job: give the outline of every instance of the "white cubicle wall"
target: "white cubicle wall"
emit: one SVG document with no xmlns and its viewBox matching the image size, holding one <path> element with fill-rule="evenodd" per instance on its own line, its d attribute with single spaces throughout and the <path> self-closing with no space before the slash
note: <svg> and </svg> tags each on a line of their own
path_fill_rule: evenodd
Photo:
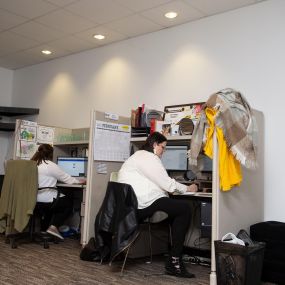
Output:
<svg viewBox="0 0 285 285">
<path fill-rule="evenodd" d="M 218 147 L 215 143 L 214 150 L 213 168 L 212 209 L 212 241 L 211 266 L 210 285 L 216 285 L 216 270 L 215 261 L 214 240 L 219 240 L 227 233 L 231 232 L 237 234 L 240 229 L 245 229 L 248 233 L 250 225 L 264 221 L 264 118 L 262 112 L 254 110 L 254 115 L 257 121 L 258 131 L 258 154 L 257 158 L 258 164 L 258 168 L 254 170 L 251 170 L 243 168 L 243 179 L 240 186 L 226 192 L 220 190 L 219 185 L 218 152 Z"/>
<path fill-rule="evenodd" d="M 254 111 L 258 125 L 258 161 L 259 167 L 255 170 L 243 169 L 243 180 L 241 186 L 234 189 L 228 192 L 222 192 L 219 188 L 219 171 L 217 165 L 213 167 L 213 179 L 212 236 L 212 241 L 219 239 L 225 234 L 229 232 L 237 233 L 241 229 L 249 230 L 249 226 L 258 222 L 263 221 L 264 217 L 264 121 L 263 114 L 258 111 Z M 94 236 L 94 228 L 95 218 L 103 201 L 111 172 L 117 172 L 120 168 L 123 162 L 102 161 L 93 160 L 94 152 L 93 148 L 95 135 L 95 126 L 96 120 L 100 120 L 110 122 L 115 122 L 105 118 L 105 113 L 96 111 L 92 111 L 91 116 L 91 123 L 89 143 L 89 156 L 90 162 L 88 165 L 88 175 L 85 208 L 83 233 L 83 244 L 86 244 L 90 238 Z M 216 272 L 214 250 L 212 250 L 212 272 L 210 276 L 210 285 L 216 285 Z M 107 171 L 104 175 L 97 172 L 98 163 L 105 163 Z M 129 124 L 130 122 L 129 118 L 123 117 L 119 117 L 118 123 Z M 216 158 L 219 156 L 217 146 L 214 152 Z M 134 142 L 139 143 L 140 138 Z M 219 162 L 214 159 L 214 164 Z"/>
<path fill-rule="evenodd" d="M 217 211 L 218 219 L 219 223 L 217 227 L 217 236 L 220 240 L 225 233 L 230 232 L 237 234 L 240 229 L 246 229 L 249 233 L 249 226 L 253 224 L 264 220 L 264 120 L 262 112 L 254 111 L 254 114 L 256 118 L 258 127 L 258 154 L 257 158 L 258 162 L 258 168 L 254 170 L 246 169 L 243 166 L 243 179 L 240 187 L 237 187 L 228 192 L 217 191 L 218 204 Z"/>
<path fill-rule="evenodd" d="M 82 231 L 82 241 L 83 245 L 88 243 L 89 239 L 95 235 L 94 229 L 95 219 L 98 212 L 103 201 L 105 195 L 108 182 L 109 181 L 111 172 L 118 172 L 123 162 L 124 161 L 114 161 L 98 160 L 94 160 L 94 144 L 96 128 L 96 121 L 103 121 L 109 123 L 121 124 L 130 125 L 130 118 L 118 116 L 116 120 L 110 118 L 103 112 L 92 110 L 91 113 L 90 131 L 89 142 L 89 156 L 86 191 L 84 217 Z"/>
</svg>

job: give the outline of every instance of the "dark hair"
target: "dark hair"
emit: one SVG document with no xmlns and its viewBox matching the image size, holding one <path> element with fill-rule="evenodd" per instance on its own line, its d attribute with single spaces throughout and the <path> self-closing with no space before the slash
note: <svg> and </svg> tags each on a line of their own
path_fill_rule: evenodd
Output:
<svg viewBox="0 0 285 285">
<path fill-rule="evenodd" d="M 41 144 L 38 148 L 38 150 L 33 156 L 31 159 L 37 162 L 37 165 L 40 165 L 43 161 L 46 162 L 46 160 L 52 160 L 53 158 L 53 147 L 51 145 L 47 144 Z"/>
<path fill-rule="evenodd" d="M 154 132 L 150 135 L 149 135 L 146 141 L 142 147 L 140 148 L 143 150 L 145 150 L 153 153 L 153 147 L 154 143 L 155 143 L 159 144 L 164 142 L 168 140 L 167 139 L 165 136 L 158 132 Z"/>
</svg>

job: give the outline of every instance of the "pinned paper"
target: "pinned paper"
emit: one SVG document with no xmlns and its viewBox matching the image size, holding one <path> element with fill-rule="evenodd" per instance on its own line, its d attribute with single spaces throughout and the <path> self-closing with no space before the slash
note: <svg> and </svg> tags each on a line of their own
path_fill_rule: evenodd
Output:
<svg viewBox="0 0 285 285">
<path fill-rule="evenodd" d="M 119 120 L 119 116 L 117 114 L 113 114 L 111 113 L 105 112 L 105 117 L 106 119 L 115 120 Z"/>
<path fill-rule="evenodd" d="M 98 163 L 96 167 L 98 175 L 99 174 L 107 174 L 107 164 L 105 163 Z"/>
</svg>

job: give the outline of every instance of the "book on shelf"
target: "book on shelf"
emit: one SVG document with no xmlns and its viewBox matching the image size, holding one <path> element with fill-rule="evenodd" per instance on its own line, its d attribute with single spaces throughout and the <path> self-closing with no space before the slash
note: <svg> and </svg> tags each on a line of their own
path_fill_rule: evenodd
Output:
<svg viewBox="0 0 285 285">
<path fill-rule="evenodd" d="M 150 128 L 150 133 L 156 132 L 163 133 L 163 127 L 162 129 L 164 122 L 165 121 L 155 119 L 151 119 Z"/>
<path fill-rule="evenodd" d="M 141 105 L 143 106 L 139 106 L 135 109 L 132 109 L 131 112 L 131 126 L 135 128 L 142 127 L 146 127 L 150 128 L 151 126 L 151 120 L 154 119 L 158 120 L 162 120 L 163 116 L 163 113 L 164 112 L 153 109 L 151 109 L 144 104 Z"/>
</svg>

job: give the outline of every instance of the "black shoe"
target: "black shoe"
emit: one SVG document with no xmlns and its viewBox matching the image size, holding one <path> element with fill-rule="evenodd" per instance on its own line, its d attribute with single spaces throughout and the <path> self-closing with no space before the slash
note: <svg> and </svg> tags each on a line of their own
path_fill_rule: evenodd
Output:
<svg viewBox="0 0 285 285">
<path fill-rule="evenodd" d="M 183 262 L 181 258 L 179 257 L 170 256 L 165 266 L 166 274 L 171 275 L 178 277 L 187 278 L 195 278 L 195 275 L 187 271 Z"/>
</svg>

